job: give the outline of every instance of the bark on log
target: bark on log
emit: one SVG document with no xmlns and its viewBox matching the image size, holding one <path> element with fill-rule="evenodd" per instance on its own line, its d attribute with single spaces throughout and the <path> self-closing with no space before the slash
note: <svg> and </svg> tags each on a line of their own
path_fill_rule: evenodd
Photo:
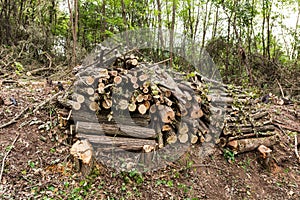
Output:
<svg viewBox="0 0 300 200">
<path fill-rule="evenodd" d="M 156 138 L 156 134 L 155 130 L 148 128 L 137 126 L 133 126 L 121 124 L 103 124 L 97 123 L 81 122 L 77 122 L 76 127 L 76 132 L 78 133 L 91 134 L 100 134 L 98 135 L 104 134 L 116 136 L 123 136 L 139 138 L 145 138 L 154 139 Z"/>
<path fill-rule="evenodd" d="M 121 149 L 129 151 L 138 151 L 142 150 L 145 145 L 148 145 L 154 148 L 158 145 L 157 144 L 155 140 L 151 140 L 134 138 L 116 137 L 112 137 L 100 135 L 93 135 L 81 134 L 81 133 L 77 135 L 80 138 L 84 138 L 89 140 L 95 148 L 101 148 L 101 146 L 106 145 L 110 146 L 113 148 Z"/>
<path fill-rule="evenodd" d="M 238 153 L 241 153 L 250 151 L 254 150 L 260 146 L 260 145 L 264 145 L 269 147 L 275 145 L 278 141 L 278 137 L 279 136 L 275 135 L 274 136 L 258 138 L 251 138 L 231 141 L 226 145 L 231 148 Z"/>
</svg>

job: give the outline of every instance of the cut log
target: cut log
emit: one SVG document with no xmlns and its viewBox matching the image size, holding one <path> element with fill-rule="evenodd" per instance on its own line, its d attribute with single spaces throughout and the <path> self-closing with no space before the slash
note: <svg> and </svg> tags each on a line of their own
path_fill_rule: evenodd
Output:
<svg viewBox="0 0 300 200">
<path fill-rule="evenodd" d="M 88 88 L 84 87 L 79 87 L 78 88 L 77 87 L 75 91 L 77 94 L 86 95 L 90 95 L 88 96 L 94 95 L 95 91 L 92 87 L 86 87 Z"/>
<path fill-rule="evenodd" d="M 84 176 L 86 176 L 90 174 L 92 170 L 94 163 L 94 151 L 92 145 L 87 141 L 89 140 L 78 140 L 77 142 L 73 144 L 70 150 L 70 154 L 77 160 L 78 166 L 77 166 L 79 171 L 80 170 Z"/>
<path fill-rule="evenodd" d="M 138 107 L 138 110 L 140 114 L 144 115 L 147 111 L 147 109 L 145 105 L 144 104 L 140 104 Z"/>
<path fill-rule="evenodd" d="M 178 139 L 180 143 L 187 143 L 189 138 L 188 134 L 186 133 L 184 134 L 180 134 L 178 135 Z"/>
<path fill-rule="evenodd" d="M 196 144 L 198 141 L 198 136 L 194 134 L 191 134 L 191 142 L 190 140 L 191 144 Z"/>
<path fill-rule="evenodd" d="M 76 125 L 76 132 L 78 133 L 91 134 L 95 134 L 104 135 L 102 134 L 117 136 L 123 136 L 139 138 L 145 138 L 154 139 L 156 138 L 156 134 L 155 130 L 152 129 L 139 126 L 133 126 L 121 124 L 104 124 L 96 123 L 82 122 L 78 121 Z"/>
<path fill-rule="evenodd" d="M 165 133 L 166 141 L 167 144 L 173 144 L 177 142 L 177 138 L 176 133 L 172 130 L 170 131 L 169 131 Z"/>
<path fill-rule="evenodd" d="M 79 139 L 80 138 L 85 138 L 89 140 L 92 144 L 93 146 L 97 148 L 101 148 L 101 146 L 107 145 L 112 147 L 113 148 L 118 149 L 122 149 L 128 151 L 138 151 L 142 150 L 145 145 L 149 145 L 150 147 L 154 149 L 155 148 L 157 144 L 154 140 L 150 140 L 134 138 L 116 137 L 112 137 L 101 135 L 94 135 L 78 134 Z"/>
<path fill-rule="evenodd" d="M 119 84 L 122 82 L 122 78 L 119 76 L 115 76 L 114 79 L 114 83 L 118 85 Z"/>
<path fill-rule="evenodd" d="M 157 108 L 159 109 L 159 113 L 161 117 L 161 121 L 164 123 L 171 123 L 175 118 L 175 114 L 173 110 L 169 107 L 164 105 L 161 105 Z"/>
<path fill-rule="evenodd" d="M 135 103 L 131 103 L 128 105 L 128 109 L 130 112 L 134 112 L 136 109 L 136 104 Z"/>
<path fill-rule="evenodd" d="M 193 119 L 197 119 L 202 117 L 203 116 L 203 112 L 199 106 L 194 104 L 192 107 L 191 114 L 191 118 Z"/>
<path fill-rule="evenodd" d="M 270 147 L 274 145 L 278 142 L 278 137 L 279 136 L 275 135 L 274 136 L 258 138 L 251 138 L 238 140 L 234 140 L 227 143 L 227 146 L 233 149 L 235 152 L 240 153 L 246 152 L 254 150 L 260 146 L 261 145 L 269 146 Z"/>
</svg>

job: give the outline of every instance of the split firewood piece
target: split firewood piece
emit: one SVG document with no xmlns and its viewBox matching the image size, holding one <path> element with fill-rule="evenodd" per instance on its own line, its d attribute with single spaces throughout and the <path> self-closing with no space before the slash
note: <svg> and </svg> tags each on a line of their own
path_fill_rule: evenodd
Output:
<svg viewBox="0 0 300 200">
<path fill-rule="evenodd" d="M 94 123 L 84 122 L 78 121 L 76 124 L 76 132 L 78 133 L 93 134 L 103 135 L 104 134 L 112 136 L 124 136 L 137 138 L 150 139 L 155 139 L 156 137 L 156 133 L 154 129 L 139 126 L 133 125 L 118 124 L 114 124 L 102 123 L 103 124 L 98 123 Z"/>
<path fill-rule="evenodd" d="M 195 97 L 195 101 L 200 105 L 202 103 L 202 99 L 201 96 L 197 95 L 193 96 Z"/>
<path fill-rule="evenodd" d="M 149 168 L 148 169 L 152 168 L 152 162 L 153 152 L 154 154 L 153 150 L 156 149 L 152 146 L 148 145 L 144 145 L 142 150 L 142 154 L 139 155 L 141 155 L 140 160 L 140 164 L 144 166 L 145 169 Z"/>
<path fill-rule="evenodd" d="M 99 135 L 88 135 L 79 133 L 78 136 L 80 138 L 86 138 L 92 143 L 94 147 L 98 147 L 100 148 L 103 146 L 110 146 L 114 149 L 122 149 L 128 151 L 140 151 L 143 149 L 144 145 L 148 145 L 154 148 L 155 148 L 156 144 L 155 140 L 144 139 L 134 138 L 118 137 L 114 137 Z"/>
<path fill-rule="evenodd" d="M 171 123 L 175 118 L 175 113 L 172 109 L 172 108 L 169 107 L 164 105 L 159 105 L 158 108 L 161 119 L 162 122 L 165 123 Z"/>
<path fill-rule="evenodd" d="M 160 149 L 164 147 L 163 138 L 163 134 L 161 130 L 161 127 L 159 123 L 156 123 L 155 130 L 157 134 L 158 148 Z"/>
<path fill-rule="evenodd" d="M 94 151 L 92 146 L 89 142 L 88 140 L 78 140 L 77 142 L 73 144 L 71 148 L 70 153 L 76 160 L 78 164 L 78 170 L 80 170 L 84 176 L 86 176 L 90 174 L 92 170 L 94 163 Z"/>
<path fill-rule="evenodd" d="M 264 159 L 266 159 L 270 157 L 270 152 L 271 154 L 272 150 L 264 145 L 261 145 L 257 148 L 260 153 L 261 153 L 261 157 Z"/>
</svg>

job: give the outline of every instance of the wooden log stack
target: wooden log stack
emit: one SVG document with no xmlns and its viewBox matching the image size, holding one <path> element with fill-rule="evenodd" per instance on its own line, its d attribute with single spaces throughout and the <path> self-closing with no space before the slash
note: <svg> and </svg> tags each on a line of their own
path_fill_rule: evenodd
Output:
<svg viewBox="0 0 300 200">
<path fill-rule="evenodd" d="M 67 100 L 65 103 L 72 106 L 73 110 L 73 118 L 76 125 L 72 127 L 79 138 L 89 139 L 94 145 L 99 145 L 106 149 L 117 148 L 128 151 L 144 151 L 145 145 L 152 151 L 174 144 L 193 144 L 206 142 L 215 143 L 222 129 L 223 123 L 213 123 L 213 121 L 224 114 L 224 106 L 229 99 L 220 99 L 213 105 L 209 102 L 213 101 L 207 96 L 207 88 L 199 74 L 195 73 L 189 76 L 169 70 L 156 64 L 141 62 L 139 58 L 130 53 L 130 55 L 120 56 L 115 59 L 116 61 L 109 66 L 103 66 L 99 63 L 88 66 L 84 68 L 77 73 L 72 96 L 72 100 Z"/>
<path fill-rule="evenodd" d="M 65 99 L 60 102 L 73 108 L 72 117 L 75 123 L 71 128 L 79 138 L 88 139 L 98 151 L 114 152 L 119 151 L 152 153 L 167 146 L 179 144 L 206 144 L 205 146 L 212 146 L 216 143 L 223 147 L 229 147 L 240 153 L 256 149 L 260 145 L 272 146 L 277 142 L 279 128 L 277 124 L 281 122 L 270 114 L 269 106 L 265 106 L 254 94 L 241 88 L 228 85 L 206 78 L 195 72 L 190 74 L 178 73 L 168 69 L 163 65 L 146 62 L 142 59 L 137 57 L 130 52 L 130 54 L 115 53 L 112 57 L 104 59 L 103 55 L 97 58 L 95 62 L 80 69 L 76 74 L 76 79 L 73 89 L 72 99 Z"/>
</svg>

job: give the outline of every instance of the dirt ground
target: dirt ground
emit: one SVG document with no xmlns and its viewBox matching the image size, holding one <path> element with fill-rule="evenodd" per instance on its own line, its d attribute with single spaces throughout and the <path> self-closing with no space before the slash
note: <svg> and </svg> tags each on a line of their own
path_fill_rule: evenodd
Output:
<svg viewBox="0 0 300 200">
<path fill-rule="evenodd" d="M 117 173 L 112 169 L 99 164 L 89 177 L 82 177 L 80 173 L 76 171 L 74 163 L 69 153 L 70 145 L 72 140 L 68 129 L 61 128 L 57 115 L 57 109 L 54 103 L 44 105 L 38 111 L 33 113 L 33 106 L 37 106 L 57 92 L 40 84 L 34 84 L 6 83 L 1 86 L 1 95 L 4 99 L 5 105 L 0 106 L 0 126 L 10 121 L 28 107 L 29 109 L 12 124 L 0 129 L 0 163 L 2 179 L 0 181 L 0 199 L 7 199 L 215 199 L 274 199 L 278 200 L 295 199 L 300 199 L 300 170 L 299 163 L 295 155 L 294 137 L 282 133 L 280 143 L 272 148 L 272 157 L 269 168 L 263 165 L 257 152 L 250 152 L 238 155 L 229 155 L 217 146 L 210 155 L 201 155 L 201 145 L 192 146 L 189 151 L 177 161 L 162 169 L 141 174 L 134 171 L 123 173 Z M 11 105 L 10 96 L 17 100 L 18 105 Z"/>
</svg>

